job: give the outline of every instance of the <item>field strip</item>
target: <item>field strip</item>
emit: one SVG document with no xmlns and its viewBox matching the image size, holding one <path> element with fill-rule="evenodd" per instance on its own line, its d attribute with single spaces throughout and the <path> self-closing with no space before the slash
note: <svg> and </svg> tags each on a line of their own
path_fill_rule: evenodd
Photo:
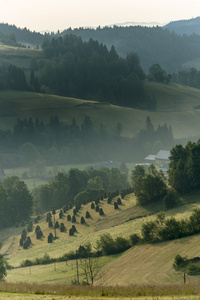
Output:
<svg viewBox="0 0 200 300">
<path fill-rule="evenodd" d="M 103 297 L 105 296 L 99 297 L 93 297 L 85 296 L 81 297 L 71 296 L 51 295 L 45 295 L 37 294 L 39 295 L 31 294 L 9 293 L 0 293 L 0 300 L 6 299 L 27 300 L 25 299 L 32 300 L 42 299 L 49 300 L 60 300 L 64 299 L 77 300 L 156 300 L 199 300 L 199 296 L 173 296 L 159 297 L 155 296 L 149 297 L 118 297 Z"/>
</svg>

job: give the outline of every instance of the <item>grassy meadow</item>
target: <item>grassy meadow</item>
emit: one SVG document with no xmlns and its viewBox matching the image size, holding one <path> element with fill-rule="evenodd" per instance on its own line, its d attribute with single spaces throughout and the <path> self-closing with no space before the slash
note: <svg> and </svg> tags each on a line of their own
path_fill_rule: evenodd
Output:
<svg viewBox="0 0 200 300">
<path fill-rule="evenodd" d="M 90 116 L 96 126 L 97 130 L 102 122 L 110 131 L 119 121 L 122 125 L 122 136 L 132 137 L 136 135 L 140 129 L 144 128 L 147 115 L 150 117 L 155 128 L 159 125 L 166 123 L 168 126 L 171 125 L 175 139 L 192 138 L 199 136 L 200 110 L 200 91 L 194 88 L 171 84 L 168 85 L 149 82 L 145 82 L 145 88 L 156 100 L 158 108 L 154 111 L 148 111 L 116 106 L 107 103 L 63 97 L 59 96 L 43 94 L 39 94 L 28 92 L 6 91 L 0 91 L 0 104 L 1 108 L 0 117 L 0 129 L 12 129 L 16 123 L 18 118 L 38 118 L 47 122 L 51 116 L 57 115 L 63 122 L 70 123 L 74 117 L 79 125 L 83 122 L 85 115 Z"/>
<path fill-rule="evenodd" d="M 29 234 L 33 244 L 29 249 L 23 250 L 19 245 L 19 241 L 22 228 L 5 229 L 1 231 L 0 240 L 4 242 L 1 251 L 5 256 L 9 264 L 15 268 L 8 271 L 6 282 L 11 283 L 21 282 L 50 284 L 54 283 L 61 284 L 70 284 L 72 280 L 76 277 L 75 261 L 62 262 L 21 268 L 20 263 L 26 259 L 34 260 L 36 258 L 40 258 L 47 254 L 51 257 L 59 257 L 71 250 L 76 250 L 80 245 L 90 241 L 94 247 L 101 234 L 106 233 L 110 233 L 114 239 L 119 236 L 127 238 L 134 233 L 140 233 L 142 224 L 151 220 L 155 220 L 157 212 L 163 209 L 162 205 L 158 206 L 150 205 L 144 208 L 137 206 L 136 200 L 134 194 L 129 194 L 122 201 L 119 210 L 114 210 L 113 204 L 107 204 L 106 198 L 100 202 L 100 207 L 104 209 L 105 216 L 99 216 L 99 214 L 90 208 L 90 204 L 84 205 L 78 213 L 75 225 L 77 229 L 75 236 L 69 236 L 68 231 L 72 224 L 67 220 L 66 215 L 73 213 L 70 211 L 65 214 L 62 220 L 59 219 L 57 210 L 56 220 L 65 224 L 67 231 L 62 233 L 58 230 L 56 231 L 57 239 L 51 244 L 47 244 L 47 237 L 50 232 L 54 232 L 49 228 L 44 215 L 38 223 L 43 231 L 44 238 L 40 240 L 36 240 L 34 231 Z M 200 255 L 199 251 L 200 237 L 198 234 L 187 238 L 149 245 L 140 245 L 133 247 L 121 254 L 104 257 L 99 258 L 99 272 L 94 281 L 94 286 L 122 286 L 129 286 L 133 284 L 166 284 L 183 283 L 183 278 L 173 270 L 172 266 L 174 258 L 176 254 L 185 255 L 189 258 Z M 200 199 L 198 193 L 194 193 L 189 197 L 182 198 L 182 205 L 173 209 L 166 211 L 166 217 L 187 218 L 190 216 L 194 208 L 200 207 Z M 200 282 L 200 276 L 187 276 L 187 283 L 196 284 Z M 90 212 L 92 218 L 86 219 L 86 224 L 80 224 L 81 215 L 85 217 L 86 210 Z"/>
<path fill-rule="evenodd" d="M 23 68 L 26 72 L 26 70 L 30 70 L 30 63 L 32 58 L 38 58 L 42 57 L 42 54 L 40 50 L 35 50 L 27 48 L 18 47 L 10 46 L 0 43 L 0 60 L 2 64 L 12 64 L 17 66 L 18 67 Z"/>
</svg>

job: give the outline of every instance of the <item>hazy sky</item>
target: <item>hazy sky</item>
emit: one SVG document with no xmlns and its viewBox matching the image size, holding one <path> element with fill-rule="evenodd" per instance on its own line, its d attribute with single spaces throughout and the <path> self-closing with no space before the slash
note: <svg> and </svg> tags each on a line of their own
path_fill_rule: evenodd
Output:
<svg viewBox="0 0 200 300">
<path fill-rule="evenodd" d="M 200 16 L 200 0 L 114 0 L 0 0 L 0 23 L 14 24 L 18 27 L 22 28 L 26 27 L 31 30 L 39 31 L 46 30 L 56 31 L 65 29 L 70 27 L 101 26 L 127 22 L 150 22 L 167 23 L 173 20 L 188 19 Z"/>
</svg>

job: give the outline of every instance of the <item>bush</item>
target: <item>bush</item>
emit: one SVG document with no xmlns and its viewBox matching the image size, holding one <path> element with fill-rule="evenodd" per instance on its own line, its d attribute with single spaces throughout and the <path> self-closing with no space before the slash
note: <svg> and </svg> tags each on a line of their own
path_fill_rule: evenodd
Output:
<svg viewBox="0 0 200 300">
<path fill-rule="evenodd" d="M 27 233 L 25 229 L 23 229 L 21 236 L 22 241 L 25 241 L 26 239 Z"/>
<path fill-rule="evenodd" d="M 89 212 L 87 210 L 86 212 L 86 218 L 90 218 L 91 217 Z"/>
<path fill-rule="evenodd" d="M 67 215 L 67 221 L 71 221 L 71 216 L 69 215 Z"/>
<path fill-rule="evenodd" d="M 120 205 L 122 204 L 121 198 L 118 197 L 117 200 L 117 204 Z"/>
<path fill-rule="evenodd" d="M 41 239 L 43 236 L 43 234 L 41 230 L 40 230 L 36 232 L 36 239 Z"/>
<path fill-rule="evenodd" d="M 91 205 L 91 209 L 95 209 L 95 205 L 92 201 Z"/>
<path fill-rule="evenodd" d="M 63 211 L 65 214 L 68 210 L 68 205 L 64 205 L 63 207 Z"/>
<path fill-rule="evenodd" d="M 114 209 L 118 209 L 118 205 L 117 202 L 114 202 Z"/>
<path fill-rule="evenodd" d="M 33 228 L 33 224 L 32 221 L 30 221 L 27 226 L 27 232 L 32 232 Z"/>
<path fill-rule="evenodd" d="M 130 236 L 130 241 L 132 246 L 133 246 L 139 243 L 140 242 L 140 238 L 137 234 L 133 234 L 131 235 Z"/>
<path fill-rule="evenodd" d="M 76 218 L 74 214 L 72 217 L 72 223 L 76 223 Z"/>
<path fill-rule="evenodd" d="M 104 215 L 103 209 L 101 208 L 100 207 L 99 214 L 100 215 Z"/>
<path fill-rule="evenodd" d="M 50 212 L 48 214 L 47 212 L 46 221 L 49 222 L 51 220 L 52 216 Z"/>
<path fill-rule="evenodd" d="M 53 226 L 52 220 L 49 220 L 48 225 L 51 229 Z"/>
<path fill-rule="evenodd" d="M 74 234 L 74 232 L 72 228 L 70 228 L 69 231 L 69 236 L 73 236 Z"/>
<path fill-rule="evenodd" d="M 82 215 L 80 223 L 83 224 L 85 223 L 85 220 L 83 216 Z"/>
<path fill-rule="evenodd" d="M 51 233 L 49 233 L 48 238 L 48 243 L 52 243 L 53 241 L 53 234 Z"/>
<path fill-rule="evenodd" d="M 171 191 L 173 190 L 168 190 L 168 191 L 165 197 L 164 198 L 164 204 L 167 210 L 168 209 L 173 208 L 175 206 L 178 199 L 178 197 L 176 193 L 177 192 Z"/>
<path fill-rule="evenodd" d="M 38 224 L 35 229 L 35 233 L 37 234 L 37 232 L 41 230 L 40 226 Z"/>
<path fill-rule="evenodd" d="M 56 221 L 55 225 L 55 229 L 59 228 L 60 226 L 58 221 Z"/>
<path fill-rule="evenodd" d="M 63 211 L 61 209 L 59 213 L 59 218 L 62 219 L 63 215 Z"/>
<path fill-rule="evenodd" d="M 75 226 L 76 225 L 72 225 L 72 227 L 71 227 L 73 231 L 73 232 L 77 232 L 77 230 Z"/>
<path fill-rule="evenodd" d="M 75 207 L 73 210 L 73 215 L 76 215 L 77 211 Z"/>
<path fill-rule="evenodd" d="M 65 232 L 66 230 L 66 228 L 63 222 L 62 224 L 61 222 L 60 227 L 60 232 Z"/>
<path fill-rule="evenodd" d="M 97 204 L 95 209 L 97 213 L 98 211 L 99 213 L 99 206 Z"/>
<path fill-rule="evenodd" d="M 111 204 L 112 200 L 113 199 L 109 196 L 107 200 L 107 203 L 110 204 Z"/>
</svg>

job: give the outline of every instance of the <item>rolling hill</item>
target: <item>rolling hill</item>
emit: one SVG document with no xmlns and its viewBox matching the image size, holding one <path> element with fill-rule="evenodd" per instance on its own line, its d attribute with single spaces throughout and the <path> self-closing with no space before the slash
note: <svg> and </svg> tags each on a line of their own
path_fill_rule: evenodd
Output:
<svg viewBox="0 0 200 300">
<path fill-rule="evenodd" d="M 23 250 L 19 245 L 20 234 L 23 228 L 7 229 L 1 230 L 1 240 L 5 239 L 1 251 L 11 266 L 18 267 L 7 271 L 8 275 L 6 279 L 9 282 L 17 282 L 58 283 L 70 283 L 72 279 L 76 277 L 76 272 L 75 261 L 61 262 L 54 264 L 42 265 L 23 268 L 19 268 L 20 263 L 26 259 L 31 259 L 40 258 L 47 254 L 51 257 L 59 257 L 65 253 L 69 253 L 70 250 L 76 250 L 80 245 L 90 241 L 94 247 L 101 234 L 106 233 L 110 233 L 114 239 L 119 236 L 127 238 L 133 233 L 140 233 L 142 223 L 152 220 L 155 220 L 157 212 L 163 209 L 162 204 L 156 207 L 152 204 L 145 208 L 137 207 L 134 194 L 129 194 L 124 198 L 118 210 L 114 210 L 113 202 L 109 205 L 106 199 L 100 201 L 100 205 L 103 209 L 106 215 L 102 216 L 90 208 L 90 203 L 84 205 L 78 213 L 75 225 L 77 229 L 75 236 L 69 236 L 68 231 L 72 224 L 66 217 L 68 213 L 73 213 L 70 209 L 60 221 L 57 210 L 56 216 L 56 220 L 65 224 L 67 231 L 62 233 L 57 231 L 57 239 L 51 244 L 47 244 L 47 235 L 53 230 L 48 227 L 46 220 L 46 215 L 41 216 L 39 223 L 44 235 L 44 239 L 36 240 L 34 231 L 28 234 L 32 240 L 33 245 L 27 250 Z M 200 235 L 196 235 L 189 237 L 162 243 L 138 245 L 121 254 L 114 255 L 103 257 L 99 259 L 99 272 L 95 280 L 95 285 L 102 285 L 106 286 L 118 285 L 127 286 L 131 284 L 144 284 L 182 283 L 183 279 L 173 270 L 172 265 L 175 255 L 180 254 L 189 258 L 199 256 L 199 249 Z M 166 217 L 174 217 L 178 219 L 184 219 L 189 217 L 194 208 L 200 208 L 199 193 L 196 192 L 182 199 L 182 205 L 170 210 L 166 211 Z M 80 220 L 81 216 L 85 216 L 86 211 L 90 212 L 92 218 L 86 219 L 86 224 L 80 224 Z M 199 280 L 199 276 L 187 276 L 187 282 L 197 283 Z M 80 269 L 80 279 L 83 276 Z M 9 236 L 9 240 L 4 238 Z"/>
<path fill-rule="evenodd" d="M 102 122 L 108 128 L 113 128 L 119 121 L 122 125 L 122 136 L 133 137 L 145 126 L 145 120 L 149 115 L 155 128 L 159 125 L 166 124 L 172 128 L 175 139 L 197 139 L 199 136 L 200 112 L 200 90 L 184 86 L 173 84 L 164 84 L 145 82 L 145 88 L 152 96 L 156 100 L 157 106 L 157 111 L 148 111 L 112 105 L 107 103 L 63 97 L 52 95 L 27 92 L 9 91 L 0 91 L 0 104 L 1 108 L 0 115 L 0 129 L 12 129 L 16 123 L 18 118 L 22 119 L 32 117 L 41 119 L 47 122 L 51 116 L 57 115 L 64 122 L 70 123 L 74 117 L 79 125 L 80 125 L 86 115 L 90 116 L 97 129 Z"/>
</svg>

